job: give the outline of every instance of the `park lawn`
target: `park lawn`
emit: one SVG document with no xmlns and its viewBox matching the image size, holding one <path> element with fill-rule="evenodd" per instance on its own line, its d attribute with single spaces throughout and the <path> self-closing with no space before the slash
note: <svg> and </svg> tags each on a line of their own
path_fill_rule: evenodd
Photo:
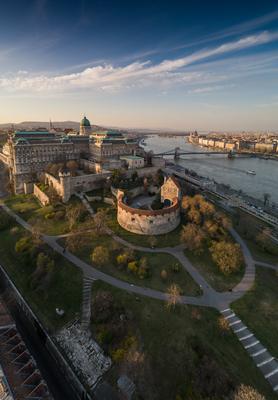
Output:
<svg viewBox="0 0 278 400">
<path fill-rule="evenodd" d="M 19 231 L 15 234 L 11 234 L 9 229 L 0 231 L 0 240 L 1 244 L 0 251 L 0 262 L 7 272 L 25 299 L 46 328 L 52 333 L 74 319 L 80 312 L 82 296 L 82 274 L 80 270 L 65 259 L 57 254 L 54 255 L 55 263 L 55 267 L 51 281 L 46 294 L 30 288 L 28 279 L 34 268 L 23 264 L 20 254 L 15 253 L 15 245 L 18 239 L 27 233 L 24 229 L 17 225 Z M 55 309 L 57 307 L 65 310 L 65 315 L 62 317 L 57 316 Z"/>
<path fill-rule="evenodd" d="M 36 226 L 40 231 L 49 235 L 54 235 L 54 236 L 69 232 L 68 223 L 64 215 L 62 218 L 57 219 L 54 217 L 49 219 L 46 217 L 50 214 L 61 211 L 64 212 L 66 211 L 66 207 L 64 204 L 60 204 L 54 207 L 55 206 L 50 205 L 42 207 L 37 199 L 32 195 L 16 195 L 12 196 L 5 200 L 6 205 L 10 208 L 27 222 L 32 225 Z M 74 196 L 68 204 L 76 204 L 81 201 Z M 79 228 L 83 224 L 79 223 Z"/>
<path fill-rule="evenodd" d="M 233 303 L 232 307 L 255 335 L 268 349 L 274 357 L 278 358 L 278 343 L 277 339 L 278 335 L 278 303 L 277 298 L 278 276 L 277 271 L 262 267 L 256 267 L 256 279 L 253 288 L 249 291 L 239 300 Z"/>
<path fill-rule="evenodd" d="M 116 211 L 115 209 L 111 209 L 108 214 L 109 218 L 108 223 L 109 228 L 117 235 L 129 242 L 136 245 L 146 247 L 151 247 L 151 240 L 152 236 L 146 235 L 140 235 L 127 231 L 120 226 L 117 221 Z M 159 248 L 168 247 L 174 247 L 180 244 L 180 236 L 182 228 L 182 222 L 176 229 L 171 232 L 167 233 L 168 234 L 155 235 L 156 243 L 155 247 Z"/>
<path fill-rule="evenodd" d="M 143 279 L 140 278 L 125 268 L 119 268 L 116 263 L 115 256 L 111 254 L 111 258 L 108 264 L 100 267 L 96 265 L 92 265 L 96 268 L 107 274 L 119 279 L 139 286 L 143 286 L 162 291 L 166 291 L 169 286 L 173 283 L 176 283 L 181 289 L 182 295 L 196 296 L 200 295 L 201 291 L 199 287 L 188 273 L 174 256 L 166 253 L 152 253 L 135 251 L 135 256 L 138 261 L 142 257 L 146 257 L 147 261 L 152 273 L 150 277 Z M 75 255 L 89 264 L 92 264 L 91 257 L 91 253 L 95 247 L 101 245 L 106 247 L 110 250 L 119 244 L 107 235 L 96 237 L 89 238 L 89 244 L 81 248 L 74 252 Z M 163 269 L 167 270 L 168 276 L 165 281 L 161 279 L 160 274 Z M 178 264 L 179 268 L 179 272 L 173 272 L 171 267 Z M 65 245 L 64 239 L 60 239 L 60 244 Z M 126 248 L 122 247 L 124 251 Z"/>
<path fill-rule="evenodd" d="M 184 254 L 199 271 L 202 275 L 212 287 L 216 290 L 220 292 L 227 291 L 235 286 L 240 282 L 243 277 L 244 273 L 244 268 L 242 267 L 238 272 L 228 275 L 224 275 L 219 269 L 212 259 L 211 255 L 208 249 L 205 249 L 204 252 L 199 255 L 197 255 L 192 252 L 188 250 L 184 250 Z"/>
<path fill-rule="evenodd" d="M 166 309 L 164 302 L 129 293 L 97 281 L 93 286 L 92 291 L 94 297 L 99 290 L 110 291 L 113 295 L 115 304 L 122 306 L 129 317 L 129 321 L 126 330 L 131 329 L 130 335 L 135 333 L 140 343 L 140 348 L 144 355 L 144 364 L 137 370 L 133 368 L 129 373 L 129 377 L 133 379 L 138 389 L 143 391 L 144 400 L 176 400 L 178 393 L 185 399 L 200 400 L 201 397 L 192 395 L 192 387 L 190 375 L 193 369 L 192 362 L 196 368 L 202 365 L 204 354 L 215 360 L 222 370 L 228 374 L 236 386 L 242 383 L 255 387 L 259 391 L 269 400 L 276 398 L 262 374 L 257 368 L 232 332 L 224 335 L 220 332 L 217 323 L 219 315 L 217 311 L 210 308 L 187 306 L 180 306 L 173 310 Z M 115 377 L 122 373 L 122 365 L 115 365 L 106 377 L 115 383 Z M 92 334 L 96 334 L 98 324 L 92 323 Z"/>
<path fill-rule="evenodd" d="M 246 213 L 246 214 L 239 210 L 238 209 L 239 217 L 233 216 L 233 225 L 235 230 L 239 233 L 246 243 L 252 255 L 255 260 L 273 264 L 278 264 L 278 255 L 272 254 L 264 250 L 256 243 L 255 238 L 259 228 L 271 228 L 268 224 L 262 221 L 260 221 L 256 218 Z M 240 218 L 244 218 L 242 222 Z"/>
<path fill-rule="evenodd" d="M 256 243 L 253 240 L 244 238 L 244 240 L 246 243 L 255 261 L 260 261 L 276 265 L 278 265 L 278 255 L 274 255 L 269 253 L 265 251 Z"/>
</svg>

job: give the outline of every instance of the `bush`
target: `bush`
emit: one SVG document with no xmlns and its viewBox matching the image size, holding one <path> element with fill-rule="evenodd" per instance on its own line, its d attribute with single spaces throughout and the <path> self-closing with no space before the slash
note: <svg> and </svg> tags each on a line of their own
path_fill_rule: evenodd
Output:
<svg viewBox="0 0 278 400">
<path fill-rule="evenodd" d="M 220 330 L 221 334 L 225 334 L 229 332 L 230 331 L 230 327 L 229 322 L 223 317 L 225 316 L 220 316 L 218 319 L 218 326 Z"/>
<path fill-rule="evenodd" d="M 209 249 L 213 260 L 221 271 L 226 275 L 228 275 L 239 270 L 243 262 L 243 258 L 239 244 L 235 244 L 231 242 L 223 241 L 218 242 L 214 241 Z"/>
<path fill-rule="evenodd" d="M 17 226 L 15 226 L 10 229 L 10 233 L 13 235 L 15 235 L 19 233 L 19 227 Z"/>
<path fill-rule="evenodd" d="M 53 219 L 55 216 L 55 212 L 51 212 L 49 214 L 48 212 L 45 216 L 45 219 L 50 220 L 48 219 Z"/>
<path fill-rule="evenodd" d="M 252 387 L 241 384 L 236 391 L 233 398 L 231 399 L 236 400 L 265 400 L 265 397 L 263 396 L 259 393 L 253 388 Z"/>
<path fill-rule="evenodd" d="M 109 256 L 110 258 L 109 251 L 106 247 L 102 246 L 96 246 L 91 255 L 91 258 L 94 264 L 95 264 L 98 266 L 103 266 L 109 262 Z"/>
<path fill-rule="evenodd" d="M 128 263 L 128 270 L 134 274 L 136 274 L 138 270 L 138 266 L 136 261 L 132 261 Z"/>
<path fill-rule="evenodd" d="M 164 281 L 166 281 L 168 277 L 168 272 L 164 269 L 163 269 L 160 274 L 161 279 Z"/>
<path fill-rule="evenodd" d="M 121 254 L 120 254 L 116 257 L 116 261 L 119 266 L 123 266 L 127 265 L 128 261 L 128 255 L 125 253 Z"/>
<path fill-rule="evenodd" d="M 126 356 L 126 352 L 125 349 L 121 348 L 117 348 L 119 349 L 113 350 L 111 355 L 112 357 L 113 362 L 118 363 L 122 361 L 125 357 Z"/>
<path fill-rule="evenodd" d="M 30 236 L 25 236 L 21 238 L 16 242 L 15 249 L 15 251 L 18 253 L 26 253 L 31 251 L 33 244 Z"/>
<path fill-rule="evenodd" d="M 144 279 L 151 276 L 151 272 L 150 268 L 147 263 L 147 258 L 145 257 L 143 257 L 140 259 L 138 271 L 138 276 L 140 279 Z"/>
</svg>

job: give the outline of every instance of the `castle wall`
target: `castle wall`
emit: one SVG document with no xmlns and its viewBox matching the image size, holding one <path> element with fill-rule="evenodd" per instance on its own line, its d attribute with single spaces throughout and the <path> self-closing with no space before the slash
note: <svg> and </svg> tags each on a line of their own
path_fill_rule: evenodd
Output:
<svg viewBox="0 0 278 400">
<path fill-rule="evenodd" d="M 123 195 L 121 194 L 118 199 L 118 206 L 117 219 L 119 224 L 125 229 L 129 231 L 137 234 L 146 235 L 155 235 L 164 234 L 170 232 L 176 228 L 180 223 L 180 208 L 179 203 L 177 198 L 173 205 L 167 208 L 159 210 L 148 210 L 136 209 L 131 207 L 122 202 Z"/>
<path fill-rule="evenodd" d="M 34 196 L 38 199 L 40 203 L 44 206 L 48 205 L 50 202 L 49 198 L 35 183 L 33 187 L 33 192 Z"/>
<path fill-rule="evenodd" d="M 104 172 L 100 174 L 88 174 L 80 175 L 73 177 L 68 173 L 60 173 L 59 180 L 50 174 L 46 173 L 45 174 L 46 183 L 53 187 L 57 193 L 62 199 L 62 201 L 67 202 L 74 193 L 79 192 L 84 192 L 89 191 L 103 187 L 103 181 L 112 174 L 109 172 Z"/>
</svg>

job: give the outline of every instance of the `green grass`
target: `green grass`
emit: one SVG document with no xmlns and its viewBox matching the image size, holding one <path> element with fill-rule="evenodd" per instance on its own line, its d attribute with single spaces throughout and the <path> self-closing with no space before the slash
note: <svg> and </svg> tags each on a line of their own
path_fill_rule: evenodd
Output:
<svg viewBox="0 0 278 400">
<path fill-rule="evenodd" d="M 135 382 L 137 388 L 143 390 L 143 399 L 148 400 L 175 400 L 178 393 L 184 392 L 182 399 L 201 400 L 191 394 L 191 372 L 202 365 L 202 357 L 205 353 L 218 364 L 230 377 L 236 386 L 242 382 L 256 388 L 270 400 L 276 398 L 260 372 L 245 351 L 234 334 L 230 333 L 226 335 L 221 334 L 217 325 L 218 313 L 212 309 L 187 306 L 181 306 L 174 310 L 167 310 L 163 302 L 128 293 L 99 282 L 95 282 L 93 289 L 94 296 L 98 289 L 107 290 L 113 293 L 115 304 L 123 306 L 130 319 L 125 328 L 134 331 L 140 343 L 140 350 L 144 355 L 144 364 L 140 367 L 133 366 L 129 375 Z M 114 368 L 106 378 L 114 382 L 116 377 L 122 372 L 122 364 Z M 96 333 L 96 326 L 92 324 L 92 333 Z"/>
<path fill-rule="evenodd" d="M 276 265 L 278 265 L 278 256 L 276 255 L 271 254 L 265 251 L 253 240 L 244 238 L 244 240 L 246 243 L 255 261 L 260 261 Z"/>
<path fill-rule="evenodd" d="M 233 223 L 234 227 L 244 240 L 248 246 L 251 253 L 255 260 L 261 261 L 274 264 L 278 264 L 278 256 L 265 251 L 257 244 L 255 240 L 256 236 L 262 228 L 269 228 L 269 225 L 246 213 L 242 211 L 238 210 L 238 216 L 233 216 Z"/>
<path fill-rule="evenodd" d="M 64 215 L 58 219 L 54 217 L 50 219 L 47 219 L 47 215 L 57 212 L 61 211 L 65 213 L 67 207 L 63 204 L 60 204 L 54 207 L 55 206 L 50 205 L 42 207 L 37 199 L 32 195 L 15 195 L 17 196 L 12 196 L 5 200 L 6 205 L 23 218 L 27 222 L 32 225 L 38 227 L 41 232 L 51 235 L 59 235 L 65 233 L 69 231 L 68 223 Z M 73 197 L 68 204 L 75 204 L 79 202 L 79 199 Z M 83 225 L 79 222 L 79 226 Z"/>
<path fill-rule="evenodd" d="M 111 252 L 111 258 L 108 264 L 101 267 L 94 265 L 94 267 L 99 269 L 105 273 L 127 282 L 141 286 L 145 286 L 154 289 L 162 291 L 166 291 L 173 282 L 179 285 L 184 295 L 197 296 L 201 294 L 199 287 L 175 257 L 166 253 L 149 253 L 136 251 L 135 256 L 138 260 L 142 257 L 146 257 L 152 272 L 151 277 L 142 279 L 130 272 L 125 268 L 120 269 L 117 265 L 113 252 Z M 101 245 L 106 247 L 111 250 L 116 243 L 109 235 L 104 235 L 96 238 L 94 237 L 90 238 L 88 245 L 84 246 L 73 253 L 87 263 L 92 264 L 91 255 L 94 247 Z M 168 276 L 166 282 L 161 279 L 160 274 L 163 269 L 167 270 Z M 172 272 L 171 267 L 177 263 L 179 266 L 179 272 Z M 63 239 L 59 241 L 64 244 L 65 242 Z"/>
<path fill-rule="evenodd" d="M 212 259 L 210 253 L 207 248 L 201 255 L 196 255 L 192 252 L 188 250 L 183 251 L 191 262 L 199 271 L 202 275 L 213 288 L 220 292 L 225 291 L 231 289 L 240 282 L 243 276 L 244 272 L 244 268 L 242 268 L 237 272 L 229 275 L 225 275 L 221 272 Z"/>
<path fill-rule="evenodd" d="M 108 225 L 114 232 L 116 234 L 122 238 L 133 244 L 140 246 L 147 247 L 151 247 L 150 240 L 152 236 L 146 235 L 140 235 L 129 232 L 124 229 L 118 224 L 116 216 L 116 211 L 111 209 L 109 213 L 109 220 Z M 154 237 L 158 240 L 155 247 L 159 248 L 168 247 L 174 247 L 180 244 L 180 235 L 182 227 L 182 222 L 175 230 L 167 234 L 157 235 Z"/>
<path fill-rule="evenodd" d="M 277 359 L 278 357 L 278 343 L 277 339 L 278 333 L 278 303 L 277 299 L 278 275 L 276 271 L 261 267 L 256 267 L 256 278 L 254 287 L 239 300 L 233 303 L 232 307 L 256 336 L 268 349 Z"/>
<path fill-rule="evenodd" d="M 0 232 L 0 240 L 1 244 L 0 251 L 0 262 L 35 313 L 49 331 L 55 331 L 73 319 L 80 312 L 82 292 L 82 275 L 79 269 L 67 261 L 62 257 L 56 254 L 55 259 L 55 269 L 47 293 L 43 293 L 30 288 L 29 281 L 30 274 L 33 272 L 33 267 L 29 265 L 24 265 L 21 255 L 15 252 L 14 248 L 18 239 L 26 233 L 23 228 L 18 227 L 18 232 L 15 234 L 11 234 L 9 229 Z M 65 315 L 62 317 L 56 316 L 55 307 L 61 308 L 65 310 Z"/>
</svg>

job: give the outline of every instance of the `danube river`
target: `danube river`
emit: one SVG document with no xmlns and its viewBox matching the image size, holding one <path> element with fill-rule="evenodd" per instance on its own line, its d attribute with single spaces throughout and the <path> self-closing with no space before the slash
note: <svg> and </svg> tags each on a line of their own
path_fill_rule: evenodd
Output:
<svg viewBox="0 0 278 400">
<path fill-rule="evenodd" d="M 262 200 L 264 193 L 269 193 L 273 202 L 278 203 L 278 161 L 255 158 L 236 157 L 230 160 L 226 155 L 189 155 L 183 156 L 177 161 L 178 164 L 194 171 L 200 175 L 214 179 L 216 182 L 228 184 L 234 189 L 241 190 L 247 194 Z M 145 139 L 145 150 L 153 150 L 154 153 L 159 153 L 179 147 L 184 150 L 192 152 L 205 151 L 209 152 L 208 149 L 193 145 L 187 142 L 185 137 L 172 137 L 174 138 L 155 136 L 150 136 Z M 247 174 L 248 169 L 255 171 L 256 175 Z"/>
</svg>

